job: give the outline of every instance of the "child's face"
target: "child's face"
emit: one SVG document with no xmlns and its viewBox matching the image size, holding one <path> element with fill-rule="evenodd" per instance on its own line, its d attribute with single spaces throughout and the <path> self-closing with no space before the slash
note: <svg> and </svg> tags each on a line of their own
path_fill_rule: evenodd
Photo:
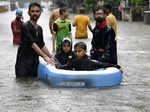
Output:
<svg viewBox="0 0 150 112">
<path fill-rule="evenodd" d="M 87 51 L 79 47 L 75 47 L 74 50 L 75 56 L 78 58 L 80 58 L 86 55 Z"/>
<path fill-rule="evenodd" d="M 64 44 L 63 42 L 62 49 L 65 53 L 68 53 L 70 51 L 71 47 L 69 43 L 70 42 L 65 42 Z"/>
</svg>

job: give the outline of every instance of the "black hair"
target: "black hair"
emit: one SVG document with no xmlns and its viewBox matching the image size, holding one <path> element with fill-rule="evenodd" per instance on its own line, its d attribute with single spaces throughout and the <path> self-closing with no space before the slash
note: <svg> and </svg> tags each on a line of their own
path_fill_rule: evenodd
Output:
<svg viewBox="0 0 150 112">
<path fill-rule="evenodd" d="M 95 16 L 96 11 L 101 10 L 105 11 L 104 10 L 104 7 L 97 6 L 94 10 L 93 8 L 93 13 Z"/>
<path fill-rule="evenodd" d="M 59 8 L 66 7 L 68 6 L 63 2 L 56 2 L 56 3 Z"/>
<path fill-rule="evenodd" d="M 82 49 L 87 50 L 87 45 L 83 42 L 79 42 L 75 44 L 74 47 L 74 48 L 78 47 Z"/>
<path fill-rule="evenodd" d="M 29 12 L 31 8 L 32 7 L 36 6 L 40 8 L 40 12 L 42 9 L 40 4 L 36 2 L 32 2 L 29 6 Z"/>
<path fill-rule="evenodd" d="M 65 11 L 69 8 L 65 7 L 61 7 L 63 8 L 60 8 L 59 13 L 60 11 L 60 15 L 61 15 L 65 12 L 67 12 Z"/>
<path fill-rule="evenodd" d="M 63 39 L 65 40 L 62 40 L 62 45 L 65 43 L 69 43 L 70 47 L 71 45 L 71 40 L 67 39 Z"/>
<path fill-rule="evenodd" d="M 85 13 L 85 10 L 82 6 L 79 10 L 80 13 L 83 14 Z"/>
<path fill-rule="evenodd" d="M 110 4 L 105 4 L 104 7 L 105 8 L 110 10 L 111 12 L 112 10 L 112 5 Z"/>
</svg>

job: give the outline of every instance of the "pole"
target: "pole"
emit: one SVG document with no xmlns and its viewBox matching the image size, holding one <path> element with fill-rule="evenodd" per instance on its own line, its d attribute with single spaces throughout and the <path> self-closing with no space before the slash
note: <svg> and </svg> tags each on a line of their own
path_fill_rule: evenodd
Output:
<svg viewBox="0 0 150 112">
<path fill-rule="evenodd" d="M 150 0 L 149 1 L 149 10 L 150 8 Z"/>
<path fill-rule="evenodd" d="M 128 0 L 126 0 L 126 6 L 128 9 Z"/>
</svg>

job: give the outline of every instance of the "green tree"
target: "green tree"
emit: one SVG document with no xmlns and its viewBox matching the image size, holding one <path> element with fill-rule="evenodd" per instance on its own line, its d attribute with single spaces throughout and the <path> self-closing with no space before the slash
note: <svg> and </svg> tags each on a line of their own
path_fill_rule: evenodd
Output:
<svg viewBox="0 0 150 112">
<path fill-rule="evenodd" d="M 95 8 L 98 2 L 98 0 L 83 0 L 83 4 L 85 5 L 86 9 L 91 10 Z M 121 0 L 103 0 L 105 4 L 106 3 L 111 3 L 113 5 L 119 5 Z"/>
<path fill-rule="evenodd" d="M 84 4 L 87 10 L 92 10 L 96 7 L 98 0 L 83 0 L 83 4 Z M 122 0 L 103 0 L 105 4 L 106 3 L 110 3 L 114 6 L 119 6 L 119 5 Z M 137 5 L 135 6 L 140 5 L 144 4 L 144 0 L 128 0 L 129 4 L 132 5 Z M 125 0 L 125 1 L 126 1 L 127 0 Z"/>
<path fill-rule="evenodd" d="M 88 10 L 92 10 L 96 7 L 97 3 L 97 0 L 83 0 L 83 3 L 86 9 Z"/>
<path fill-rule="evenodd" d="M 121 1 L 122 0 L 104 0 L 105 4 L 107 1 L 107 3 L 111 3 L 113 5 L 119 5 Z"/>
</svg>

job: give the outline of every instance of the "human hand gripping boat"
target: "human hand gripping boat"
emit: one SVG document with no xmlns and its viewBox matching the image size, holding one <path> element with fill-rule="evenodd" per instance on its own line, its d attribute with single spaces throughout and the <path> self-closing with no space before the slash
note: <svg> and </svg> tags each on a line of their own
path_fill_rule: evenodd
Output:
<svg viewBox="0 0 150 112">
<path fill-rule="evenodd" d="M 115 68 L 116 67 L 111 67 L 103 69 L 100 69 L 92 71 L 78 71 L 66 70 L 58 69 L 54 66 L 50 65 L 50 64 L 48 65 L 44 63 L 40 63 L 38 67 L 38 78 L 43 81 L 48 83 L 53 86 L 66 87 L 96 87 L 113 86 L 120 85 L 120 84 L 122 80 L 122 74 L 119 69 Z"/>
</svg>

